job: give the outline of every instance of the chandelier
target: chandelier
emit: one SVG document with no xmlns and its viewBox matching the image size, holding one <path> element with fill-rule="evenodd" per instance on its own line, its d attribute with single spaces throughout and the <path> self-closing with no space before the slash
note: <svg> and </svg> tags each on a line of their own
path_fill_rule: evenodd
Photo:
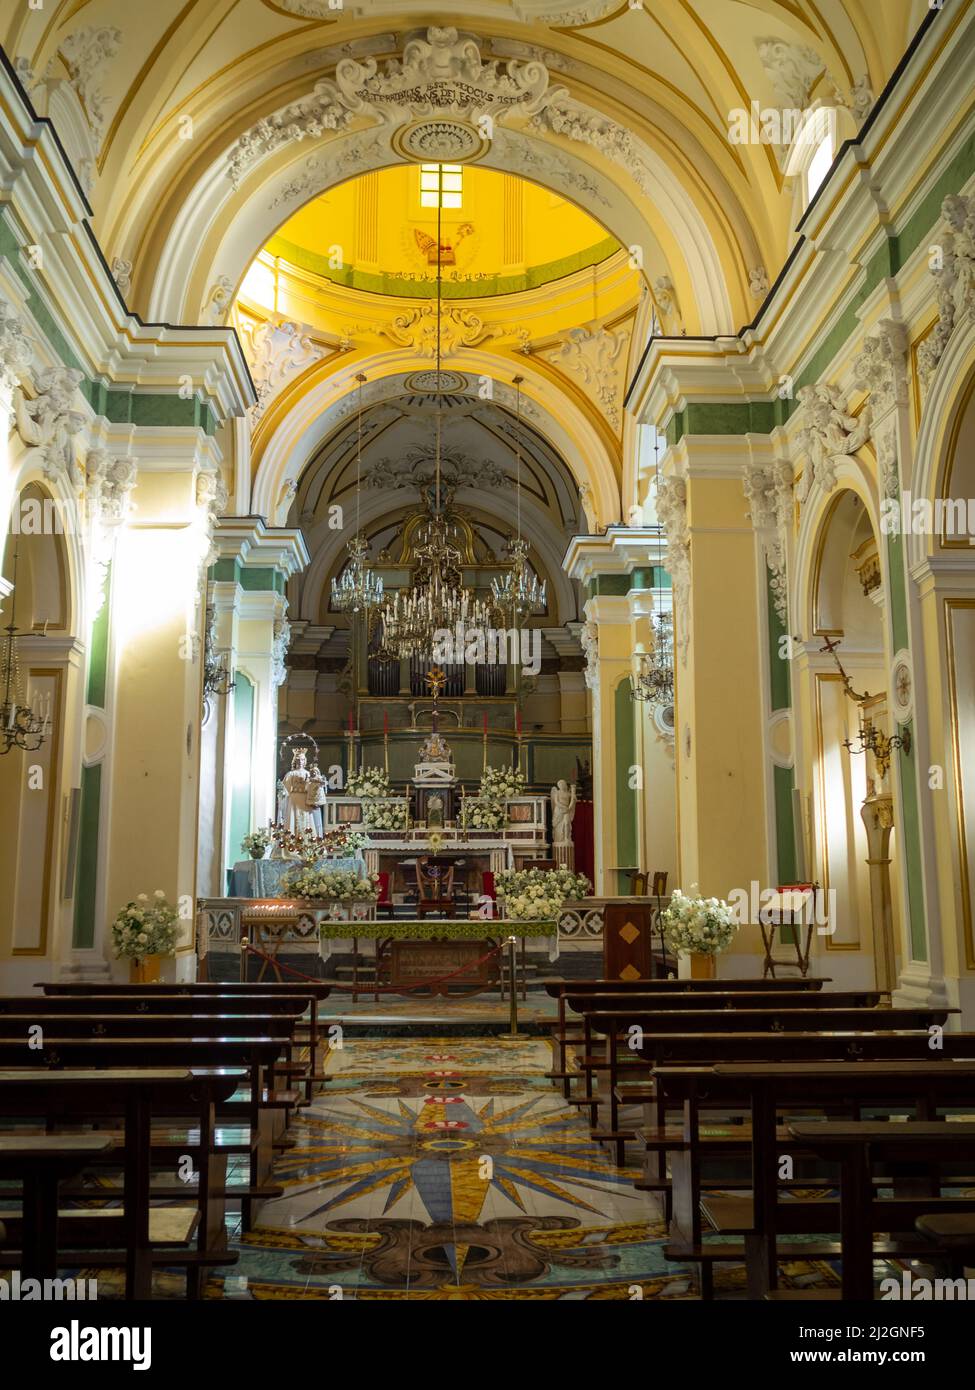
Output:
<svg viewBox="0 0 975 1390">
<path fill-rule="evenodd" d="M 417 563 L 411 587 L 388 596 L 381 613 L 382 628 L 380 658 L 387 660 L 431 656 L 438 630 L 454 635 L 460 627 L 463 643 L 493 623 L 492 608 L 462 583 L 462 548 L 442 502 L 442 427 L 443 397 L 441 320 L 442 316 L 442 196 L 438 197 L 437 217 L 436 340 L 436 391 L 437 395 L 434 492 L 427 519 L 420 525 L 413 551 Z M 442 166 L 438 166 L 440 183 L 442 179 Z"/>
<path fill-rule="evenodd" d="M 539 580 L 528 560 L 528 545 L 521 535 L 520 450 L 521 388 L 523 377 L 517 375 L 513 380 L 516 390 L 516 490 L 517 536 L 509 548 L 509 567 L 503 578 L 495 578 L 492 582 L 492 596 L 496 607 L 504 613 L 510 613 L 516 623 L 521 623 L 532 613 L 544 611 L 546 604 L 546 582 Z"/>
<path fill-rule="evenodd" d="M 672 613 L 657 609 L 656 591 L 655 587 L 650 622 L 653 648 L 649 653 L 638 647 L 635 652 L 635 669 L 631 674 L 631 693 L 634 699 L 662 708 L 674 704 L 674 654 Z M 655 465 L 655 497 L 659 487 L 659 438 L 655 433 L 654 443 Z M 658 538 L 663 539 L 663 528 L 657 524 Z"/>
<path fill-rule="evenodd" d="M 25 704 L 20 674 L 17 645 L 19 634 L 15 621 L 16 613 L 17 552 L 15 548 L 13 572 L 13 591 L 11 620 L 4 630 L 5 634 L 0 651 L 0 685 L 3 691 L 3 698 L 0 704 L 0 754 L 8 754 L 14 747 L 29 752 L 37 751 L 47 739 L 50 729 L 50 700 L 43 716 L 30 705 Z"/>
<path fill-rule="evenodd" d="M 362 443 L 362 388 L 366 378 L 361 372 L 356 377 L 358 384 L 356 478 L 356 534 L 347 546 L 350 558 L 340 576 L 331 580 L 331 606 L 338 611 L 354 614 L 371 607 L 379 607 L 383 598 L 383 579 L 367 567 L 366 560 L 369 548 L 360 533 L 361 451 Z"/>
<path fill-rule="evenodd" d="M 637 669 L 631 675 L 631 689 L 633 698 L 657 706 L 665 706 L 671 704 L 674 698 L 673 627 L 671 614 L 663 611 L 652 614 L 653 649 L 649 653 L 636 649 Z"/>
<path fill-rule="evenodd" d="M 215 648 L 215 628 L 216 620 L 214 608 L 210 604 L 206 611 L 204 640 L 203 679 L 203 698 L 205 702 L 212 695 L 226 696 L 235 688 L 235 679 L 229 667 L 227 653 L 216 653 Z"/>
</svg>

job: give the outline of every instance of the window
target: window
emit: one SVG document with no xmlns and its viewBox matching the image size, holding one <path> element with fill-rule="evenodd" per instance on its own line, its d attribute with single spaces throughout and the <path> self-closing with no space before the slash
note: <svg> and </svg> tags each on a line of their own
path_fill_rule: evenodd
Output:
<svg viewBox="0 0 975 1390">
<path fill-rule="evenodd" d="M 463 171 L 461 165 L 422 164 L 420 168 L 420 207 L 431 208 L 458 209 L 462 207 L 463 191 Z"/>
<path fill-rule="evenodd" d="M 829 170 L 833 160 L 833 145 L 832 136 L 828 134 L 817 145 L 807 167 L 806 174 L 806 198 L 807 204 L 811 202 Z"/>
</svg>

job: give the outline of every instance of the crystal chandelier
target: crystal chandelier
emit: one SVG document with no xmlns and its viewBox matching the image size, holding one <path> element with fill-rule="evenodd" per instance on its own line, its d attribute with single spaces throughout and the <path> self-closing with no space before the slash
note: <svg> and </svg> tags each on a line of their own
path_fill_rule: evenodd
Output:
<svg viewBox="0 0 975 1390">
<path fill-rule="evenodd" d="M 215 649 L 215 630 L 216 622 L 215 611 L 212 606 L 207 606 L 204 639 L 203 682 L 203 697 L 205 702 L 212 695 L 225 696 L 235 689 L 235 679 L 229 667 L 227 653 L 217 653 Z"/>
<path fill-rule="evenodd" d="M 411 587 L 387 597 L 382 613 L 381 657 L 388 660 L 430 656 L 438 630 L 454 634 L 460 625 L 465 643 L 478 630 L 492 626 L 492 608 L 462 583 L 462 549 L 442 503 L 442 429 L 443 395 L 441 363 L 442 279 L 441 250 L 442 197 L 439 198 L 437 215 L 436 344 L 436 387 L 437 397 L 434 494 L 430 514 L 418 530 L 414 553 L 417 563 Z"/>
<path fill-rule="evenodd" d="M 30 705 L 24 703 L 17 648 L 19 633 L 15 623 L 16 612 L 17 551 L 15 548 L 13 572 L 13 591 L 11 620 L 4 630 L 5 634 L 0 651 L 0 685 L 3 691 L 3 698 L 0 704 L 0 754 L 8 754 L 14 747 L 29 752 L 37 751 L 47 739 L 50 729 L 50 700 L 43 716 Z"/>
<path fill-rule="evenodd" d="M 665 706 L 672 703 L 674 698 L 673 629 L 671 613 L 655 612 L 650 619 L 653 632 L 653 649 L 650 653 L 636 650 L 637 670 L 631 674 L 632 695 L 635 699 L 659 706 Z"/>
<path fill-rule="evenodd" d="M 331 606 L 338 611 L 355 614 L 367 608 L 380 606 L 383 598 L 383 579 L 367 567 L 366 560 L 369 548 L 360 533 L 361 451 L 362 439 L 362 388 L 366 378 L 361 372 L 356 377 L 358 384 L 356 476 L 356 534 L 347 547 L 350 558 L 340 576 L 331 580 Z"/>
<path fill-rule="evenodd" d="M 528 545 L 521 535 L 520 449 L 521 387 L 523 377 L 517 375 L 513 380 L 516 390 L 516 488 L 517 536 L 509 548 L 510 565 L 503 579 L 496 577 L 492 582 L 492 597 L 497 608 L 503 613 L 510 613 L 516 623 L 521 623 L 532 613 L 543 612 L 546 605 L 546 582 L 539 580 L 528 560 Z"/>
<path fill-rule="evenodd" d="M 638 647 L 634 654 L 636 668 L 631 674 L 631 693 L 633 698 L 658 707 L 672 706 L 674 699 L 674 657 L 672 612 L 657 610 L 655 592 L 650 622 L 653 646 L 649 654 Z M 659 437 L 655 434 L 654 442 L 655 464 L 655 488 L 659 488 Z M 661 542 L 664 535 L 663 527 L 656 527 Z"/>
</svg>

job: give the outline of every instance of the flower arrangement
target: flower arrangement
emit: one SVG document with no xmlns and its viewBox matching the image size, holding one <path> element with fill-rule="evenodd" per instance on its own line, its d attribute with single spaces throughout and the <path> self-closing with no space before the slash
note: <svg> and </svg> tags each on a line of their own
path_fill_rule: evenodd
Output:
<svg viewBox="0 0 975 1390">
<path fill-rule="evenodd" d="M 465 799 L 461 815 L 461 824 L 466 828 L 489 830 L 493 831 L 503 829 L 507 821 L 507 815 L 504 803 L 490 800 L 483 797 Z"/>
<path fill-rule="evenodd" d="M 139 961 L 150 955 L 174 955 L 179 929 L 179 918 L 176 910 L 167 900 L 163 890 L 156 890 L 151 901 L 147 894 L 139 894 L 136 900 L 129 902 L 118 914 L 111 926 L 113 945 L 116 957 Z"/>
<path fill-rule="evenodd" d="M 269 846 L 273 840 L 273 836 L 270 830 L 265 827 L 246 834 L 241 841 L 241 851 L 248 854 L 255 859 L 263 858 Z"/>
<path fill-rule="evenodd" d="M 697 885 L 693 884 L 690 895 L 684 895 L 679 888 L 673 891 L 669 905 L 661 915 L 661 922 L 668 943 L 677 954 L 694 952 L 712 955 L 724 951 L 734 938 L 739 926 L 735 912 L 727 902 L 713 898 L 704 898 L 696 894 Z"/>
<path fill-rule="evenodd" d="M 330 870 L 326 868 L 317 868 L 305 865 L 291 870 L 284 874 L 281 881 L 281 895 L 301 898 L 324 899 L 339 902 L 372 901 L 378 897 L 379 876 L 375 873 L 360 878 L 352 870 Z"/>
<path fill-rule="evenodd" d="M 506 799 L 523 794 L 525 789 L 525 780 L 520 770 L 509 767 L 496 768 L 488 767 L 483 772 L 480 783 L 480 798 L 490 801 L 503 803 Z"/>
<path fill-rule="evenodd" d="M 405 830 L 408 822 L 408 801 L 404 798 L 395 798 L 384 801 L 380 800 L 365 801 L 363 805 L 363 824 L 370 830 Z"/>
<path fill-rule="evenodd" d="M 370 845 L 370 838 L 365 831 L 352 829 L 337 831 L 339 837 L 333 847 L 336 851 L 348 854 L 353 854 Z"/>
<path fill-rule="evenodd" d="M 346 786 L 346 795 L 369 799 L 383 798 L 391 796 L 391 788 L 388 776 L 381 767 L 364 767 L 350 773 Z"/>
<path fill-rule="evenodd" d="M 593 886 L 587 876 L 562 867 L 552 870 L 533 869 L 525 870 L 506 870 L 497 874 L 495 880 L 497 892 L 506 896 L 510 894 L 517 896 L 529 885 L 541 885 L 550 896 L 559 896 L 565 901 L 590 896 Z"/>
</svg>

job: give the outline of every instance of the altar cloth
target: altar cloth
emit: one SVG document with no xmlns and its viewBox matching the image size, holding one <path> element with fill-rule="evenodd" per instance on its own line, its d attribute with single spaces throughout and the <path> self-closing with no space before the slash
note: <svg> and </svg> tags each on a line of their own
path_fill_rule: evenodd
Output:
<svg viewBox="0 0 975 1390">
<path fill-rule="evenodd" d="M 320 920 L 321 959 L 328 959 L 339 942 L 346 943 L 350 952 L 353 941 L 401 939 L 416 940 L 447 939 L 451 940 L 517 937 L 521 940 L 537 940 L 544 944 L 551 962 L 559 956 L 558 924 L 553 920 L 509 921 L 502 919 L 425 919 L 419 920 L 398 920 L 394 919 L 361 921 L 354 924 L 354 934 L 350 932 L 351 922 Z"/>
</svg>

